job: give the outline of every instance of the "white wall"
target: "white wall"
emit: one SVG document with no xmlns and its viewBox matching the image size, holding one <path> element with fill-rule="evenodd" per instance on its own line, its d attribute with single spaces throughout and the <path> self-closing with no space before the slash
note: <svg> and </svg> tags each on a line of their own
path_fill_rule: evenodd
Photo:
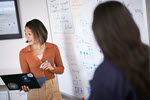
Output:
<svg viewBox="0 0 150 100">
<path fill-rule="evenodd" d="M 49 22 L 48 15 L 46 0 L 17 0 L 18 4 L 19 16 L 20 16 L 21 30 L 23 37 L 24 38 L 18 39 L 4 40 L 0 40 L 0 75 L 4 74 L 19 73 L 21 72 L 19 61 L 19 51 L 27 45 L 25 42 L 26 41 L 24 33 L 24 27 L 27 21 L 34 19 L 39 19 L 43 22 L 47 29 L 49 34 L 48 37 L 48 42 L 51 42 L 51 38 Z M 0 84 L 4 83 L 1 80 L 0 79 Z"/>
</svg>

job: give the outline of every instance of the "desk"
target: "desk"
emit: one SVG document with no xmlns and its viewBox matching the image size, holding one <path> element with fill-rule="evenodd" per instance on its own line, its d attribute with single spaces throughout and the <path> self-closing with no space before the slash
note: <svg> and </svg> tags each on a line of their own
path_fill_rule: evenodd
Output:
<svg viewBox="0 0 150 100">
<path fill-rule="evenodd" d="M 9 91 L 7 87 L 3 85 L 0 85 L 0 100 L 27 100 L 27 93 L 23 91 L 21 92 L 20 92 L 17 90 L 13 91 Z M 71 96 L 61 92 L 63 99 L 64 100 L 80 100 L 80 99 L 73 96 Z"/>
</svg>

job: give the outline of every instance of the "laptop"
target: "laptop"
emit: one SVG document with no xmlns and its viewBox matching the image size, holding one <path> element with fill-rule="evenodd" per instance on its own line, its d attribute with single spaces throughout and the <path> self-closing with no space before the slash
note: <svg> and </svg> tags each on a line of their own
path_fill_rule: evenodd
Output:
<svg viewBox="0 0 150 100">
<path fill-rule="evenodd" d="M 9 90 L 20 90 L 18 89 L 22 90 L 21 86 L 25 85 L 29 87 L 30 89 L 41 88 L 43 84 L 44 84 L 47 79 L 47 77 L 35 78 L 34 74 L 32 73 L 24 73 L 22 74 L 18 74 L 4 75 L 0 75 L 1 78 Z"/>
</svg>

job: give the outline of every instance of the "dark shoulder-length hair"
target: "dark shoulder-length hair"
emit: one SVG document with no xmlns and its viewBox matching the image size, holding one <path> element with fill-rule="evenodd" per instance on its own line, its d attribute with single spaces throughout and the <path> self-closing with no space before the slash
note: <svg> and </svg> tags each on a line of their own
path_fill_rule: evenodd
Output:
<svg viewBox="0 0 150 100">
<path fill-rule="evenodd" d="M 122 3 L 115 1 L 109 1 L 98 5 L 94 11 L 94 15 L 92 27 L 95 37 L 99 45 L 103 52 L 104 56 L 110 60 L 123 74 L 126 78 L 127 80 L 132 86 L 135 90 L 141 100 L 145 100 L 150 93 L 150 86 L 148 66 L 149 47 L 145 45 L 141 42 L 139 29 L 138 28 L 132 17 L 132 15 L 129 11 Z"/>
<path fill-rule="evenodd" d="M 38 39 L 41 44 L 45 43 L 47 39 L 47 33 L 48 35 L 47 30 L 41 21 L 37 19 L 33 19 L 33 20 L 27 22 L 25 26 L 31 29 L 35 38 Z"/>
</svg>

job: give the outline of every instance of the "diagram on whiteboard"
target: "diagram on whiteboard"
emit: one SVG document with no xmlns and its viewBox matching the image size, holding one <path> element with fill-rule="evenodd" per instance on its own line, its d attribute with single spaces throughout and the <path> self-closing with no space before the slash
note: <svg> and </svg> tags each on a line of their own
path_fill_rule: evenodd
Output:
<svg viewBox="0 0 150 100">
<path fill-rule="evenodd" d="M 54 23 L 56 24 L 51 24 L 52 29 L 56 29 L 58 30 L 53 30 L 54 33 L 65 34 L 69 34 L 74 32 L 74 29 L 72 21 L 72 16 L 71 9 L 69 5 L 70 5 L 70 1 L 68 0 L 48 0 L 48 2 L 47 2 L 49 6 L 49 8 L 48 8 L 50 12 L 49 14 L 50 18 L 50 23 Z"/>
</svg>

